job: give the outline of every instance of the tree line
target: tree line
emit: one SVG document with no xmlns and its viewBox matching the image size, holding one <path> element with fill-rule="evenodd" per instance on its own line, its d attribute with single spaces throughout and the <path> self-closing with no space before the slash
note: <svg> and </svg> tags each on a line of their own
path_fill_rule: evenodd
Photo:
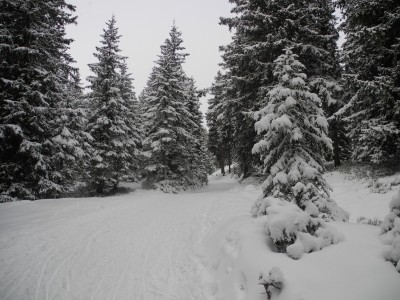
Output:
<svg viewBox="0 0 400 300">
<path fill-rule="evenodd" d="M 65 25 L 76 23 L 75 8 L 64 0 L 44 1 L 6 0 L 1 2 L 0 13 L 0 202 L 27 199 L 55 198 L 63 196 L 104 194 L 116 189 L 122 180 L 137 180 L 145 178 L 144 187 L 174 192 L 206 184 L 209 167 L 206 151 L 206 134 L 202 124 L 199 100 L 201 93 L 196 87 L 195 81 L 186 75 L 182 67 L 187 55 L 182 44 L 181 34 L 174 24 L 157 60 L 144 91 L 137 100 L 126 60 L 119 47 L 120 37 L 114 16 L 107 22 L 94 56 L 94 62 L 89 65 L 92 75 L 88 77 L 89 92 L 84 94 L 80 82 L 79 70 L 73 66 L 74 60 L 67 52 L 73 40 L 65 36 Z"/>
<path fill-rule="evenodd" d="M 232 43 L 221 47 L 223 72 L 218 72 L 211 90 L 207 119 L 209 130 L 209 146 L 220 167 L 235 161 L 238 175 L 246 177 L 262 171 L 264 164 L 259 155 L 251 155 L 253 147 L 262 137 L 254 130 L 257 119 L 253 114 L 263 109 L 269 102 L 268 93 L 278 84 L 279 78 L 274 74 L 277 64 L 276 59 L 289 47 L 303 65 L 308 79 L 310 91 L 319 96 L 324 114 L 328 121 L 328 135 L 332 142 L 332 149 L 324 153 L 325 161 L 333 161 L 336 166 L 348 159 L 378 163 L 400 158 L 400 47 L 400 5 L 398 1 L 340 0 L 309 0 L 303 1 L 281 0 L 228 0 L 233 4 L 232 17 L 220 18 L 220 24 L 229 28 L 233 33 Z M 338 30 L 345 32 L 346 39 L 340 51 L 337 46 L 339 35 Z M 338 28 L 334 9 L 340 9 L 343 19 Z"/>
</svg>

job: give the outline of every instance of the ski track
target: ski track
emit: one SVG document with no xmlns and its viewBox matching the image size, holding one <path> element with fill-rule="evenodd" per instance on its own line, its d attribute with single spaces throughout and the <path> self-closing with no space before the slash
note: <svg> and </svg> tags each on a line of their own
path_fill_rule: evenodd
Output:
<svg viewBox="0 0 400 300">
<path fill-rule="evenodd" d="M 197 271 L 195 248 L 210 231 L 229 217 L 226 213 L 230 204 L 223 200 L 241 197 L 255 199 L 252 194 L 238 192 L 235 182 L 228 178 L 211 181 L 209 187 L 196 191 L 190 191 L 176 195 L 164 194 L 160 192 L 138 190 L 127 195 L 104 198 L 45 200 L 24 203 L 19 206 L 0 206 L 0 299 L 32 299 L 36 300 L 47 299 L 114 299 L 158 299 L 185 300 L 205 298 Z M 242 209 L 244 213 L 249 209 L 249 201 L 244 200 L 243 207 L 235 205 L 235 210 Z"/>
</svg>

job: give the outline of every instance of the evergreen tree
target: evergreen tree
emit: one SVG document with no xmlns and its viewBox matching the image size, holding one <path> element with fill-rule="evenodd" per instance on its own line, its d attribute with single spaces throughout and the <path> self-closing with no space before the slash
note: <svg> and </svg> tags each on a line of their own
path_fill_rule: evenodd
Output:
<svg viewBox="0 0 400 300">
<path fill-rule="evenodd" d="M 77 142 L 72 130 L 62 120 L 68 107 L 64 107 L 64 100 L 72 96 L 68 94 L 69 78 L 76 70 L 70 66 L 73 61 L 67 51 L 72 40 L 65 37 L 65 26 L 75 22 L 73 14 L 75 7 L 62 0 L 57 1 L 5 0 L 0 3 L 0 183 L 0 201 L 9 201 L 17 199 L 33 199 L 49 197 L 57 197 L 68 191 L 73 181 L 73 174 L 64 169 L 65 163 L 73 165 L 76 158 L 82 157 L 80 151 L 75 149 Z M 67 144 L 60 145 L 58 137 L 62 134 L 68 139 Z M 71 107 L 70 113 L 77 114 Z"/>
<path fill-rule="evenodd" d="M 270 196 L 286 200 L 294 203 L 299 207 L 314 216 L 320 215 L 326 218 L 341 219 L 346 219 L 345 215 L 330 198 L 329 192 L 330 188 L 322 176 L 324 170 L 323 165 L 323 154 L 325 150 L 332 148 L 331 140 L 327 136 L 327 122 L 321 107 L 322 102 L 318 95 L 311 93 L 307 81 L 307 76 L 304 72 L 305 68 L 297 59 L 297 55 L 293 54 L 290 49 L 286 49 L 284 54 L 276 60 L 276 68 L 274 73 L 279 82 L 268 94 L 268 104 L 256 114 L 256 129 L 261 138 L 259 142 L 253 148 L 253 153 L 259 153 L 264 163 L 264 173 L 269 175 L 263 184 L 263 193 L 265 198 Z M 264 199 L 260 198 L 253 207 L 253 216 L 265 214 Z"/>
<path fill-rule="evenodd" d="M 350 127 L 349 135 L 354 144 L 353 159 L 371 161 L 377 163 L 388 159 L 392 159 L 400 156 L 400 38 L 400 2 L 393 0 L 382 1 L 356 0 L 341 0 L 338 1 L 345 19 L 342 28 L 346 35 L 346 41 L 343 46 L 343 60 L 345 67 L 346 90 L 350 93 L 350 103 L 340 112 L 347 111 Z"/>
<path fill-rule="evenodd" d="M 221 171 L 221 174 L 225 175 L 225 164 L 232 165 L 232 129 L 233 125 L 230 116 L 230 111 L 223 105 L 227 103 L 226 94 L 226 77 L 219 71 L 211 88 L 212 97 L 208 101 L 208 111 L 206 117 L 209 130 L 208 148 L 215 157 L 217 164 Z"/>
<path fill-rule="evenodd" d="M 141 145 L 143 138 L 143 129 L 141 125 L 140 115 L 140 109 L 138 101 L 135 94 L 131 76 L 128 72 L 128 68 L 126 62 L 124 58 L 120 66 L 120 77 L 119 81 L 120 89 L 121 96 L 125 103 L 127 109 L 126 114 L 126 123 L 129 129 L 129 135 L 131 139 L 128 141 L 129 145 L 130 153 L 131 157 L 128 157 L 130 165 L 129 169 L 128 174 L 129 179 L 135 181 L 139 179 L 138 171 L 140 170 L 141 162 Z"/>
<path fill-rule="evenodd" d="M 113 15 L 111 20 L 106 23 L 107 27 L 103 30 L 101 46 L 96 48 L 97 52 L 93 55 L 98 59 L 98 63 L 88 65 L 95 76 L 88 77 L 91 90 L 89 97 L 91 111 L 88 122 L 88 130 L 94 139 L 92 145 L 94 149 L 94 154 L 92 161 L 91 179 L 93 185 L 98 193 L 103 193 L 110 188 L 116 188 L 121 180 L 135 175 L 135 169 L 137 165 L 137 156 L 140 143 L 140 132 L 135 115 L 135 98 L 130 77 L 126 70 L 125 58 L 120 55 L 118 30 L 116 26 L 116 21 Z"/>
<path fill-rule="evenodd" d="M 144 171 L 146 179 L 143 185 L 147 188 L 158 189 L 168 192 L 177 192 L 201 184 L 196 176 L 198 166 L 194 165 L 192 161 L 194 155 L 193 150 L 197 144 L 195 132 L 199 130 L 199 121 L 198 108 L 195 99 L 188 101 L 188 80 L 182 68 L 186 55 L 183 51 L 181 35 L 174 23 L 170 32 L 170 36 L 161 47 L 161 54 L 154 68 L 145 91 L 146 111 L 145 115 L 146 138 L 144 142 L 144 152 L 147 157 Z"/>
<path fill-rule="evenodd" d="M 187 101 L 186 106 L 188 110 L 192 117 L 192 120 L 196 125 L 188 128 L 193 138 L 193 143 L 189 145 L 192 149 L 191 150 L 191 159 L 190 157 L 191 168 L 193 176 L 193 180 L 197 185 L 201 186 L 207 183 L 207 166 L 208 164 L 206 152 L 207 152 L 206 145 L 204 138 L 204 129 L 202 124 L 203 120 L 203 116 L 200 110 L 200 96 L 204 93 L 196 89 L 194 78 L 187 78 L 185 88 Z"/>
<path fill-rule="evenodd" d="M 64 76 L 69 77 L 69 82 L 64 87 L 64 96 L 62 100 L 59 104 L 59 113 L 54 120 L 55 124 L 54 128 L 58 128 L 54 131 L 55 136 L 51 139 L 55 149 L 52 159 L 53 163 L 63 176 L 61 183 L 67 192 L 72 192 L 79 188 L 85 187 L 89 179 L 88 171 L 90 166 L 90 162 L 93 152 L 91 145 L 93 139 L 90 134 L 86 132 L 87 120 L 87 110 L 83 101 L 83 94 L 80 85 L 80 78 L 79 73 L 76 69 L 76 72 L 68 74 L 66 72 Z"/>
<path fill-rule="evenodd" d="M 325 111 L 328 117 L 341 107 L 340 67 L 336 53 L 336 43 L 338 36 L 335 26 L 334 8 L 331 0 L 315 1 L 297 1 L 283 0 L 279 1 L 265 0 L 230 0 L 235 6 L 232 11 L 235 16 L 228 18 L 221 18 L 221 24 L 226 25 L 235 31 L 232 42 L 227 46 L 221 48 L 223 52 L 223 65 L 227 71 L 226 102 L 225 107 L 230 111 L 234 126 L 233 131 L 235 143 L 235 158 L 239 165 L 240 173 L 246 176 L 257 166 L 257 160 L 248 154 L 256 141 L 255 132 L 250 132 L 254 124 L 246 112 L 257 111 L 264 103 L 260 102 L 276 83 L 273 73 L 275 65 L 274 60 L 281 52 L 284 47 L 292 47 L 306 66 L 306 73 L 309 78 L 312 91 L 319 94 Z M 339 165 L 341 136 L 337 131 L 343 129 L 335 123 L 342 124 L 338 118 L 331 118 L 335 155 L 336 160 Z"/>
</svg>

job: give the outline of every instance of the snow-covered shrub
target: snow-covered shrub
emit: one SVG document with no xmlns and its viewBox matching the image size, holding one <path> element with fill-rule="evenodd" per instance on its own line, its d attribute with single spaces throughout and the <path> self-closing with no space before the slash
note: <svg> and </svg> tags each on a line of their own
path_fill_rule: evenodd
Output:
<svg viewBox="0 0 400 300">
<path fill-rule="evenodd" d="M 400 189 L 396 196 L 395 194 L 389 204 L 390 212 L 385 218 L 383 222 L 381 227 L 382 239 L 385 244 L 390 245 L 390 247 L 384 254 L 385 259 L 392 262 L 396 266 L 396 270 L 400 272 Z"/>
<path fill-rule="evenodd" d="M 382 225 L 382 221 L 377 218 L 373 218 L 373 219 L 362 216 L 357 218 L 357 223 L 361 224 L 365 224 L 375 226 L 380 226 Z"/>
<path fill-rule="evenodd" d="M 296 205 L 287 201 L 272 197 L 262 198 L 262 208 L 265 212 L 266 217 L 265 228 L 267 233 L 271 238 L 275 245 L 278 252 L 286 252 L 292 259 L 299 259 L 303 254 L 319 250 L 332 244 L 335 244 L 343 240 L 343 236 L 337 232 L 334 228 L 325 223 L 323 219 L 318 216 L 318 209 L 310 207 L 307 212 L 302 210 Z"/>
<path fill-rule="evenodd" d="M 379 193 L 383 194 L 386 193 L 391 190 L 391 186 L 392 186 L 391 182 L 386 182 L 388 183 L 383 182 L 380 180 L 376 178 L 371 178 L 368 184 L 368 186 L 369 188 L 372 193 Z"/>
<path fill-rule="evenodd" d="M 276 288 L 275 289 L 280 291 L 283 287 L 284 283 L 284 279 L 282 271 L 277 267 L 273 267 L 269 272 L 270 273 L 266 274 L 263 272 L 260 273 L 259 278 L 260 284 L 264 286 L 267 296 L 267 300 L 271 299 L 272 293 L 272 288 Z"/>
</svg>

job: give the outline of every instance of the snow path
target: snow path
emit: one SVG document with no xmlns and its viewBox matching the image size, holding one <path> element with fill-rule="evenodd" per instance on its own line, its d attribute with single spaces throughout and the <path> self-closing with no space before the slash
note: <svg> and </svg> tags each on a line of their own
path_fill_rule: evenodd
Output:
<svg viewBox="0 0 400 300">
<path fill-rule="evenodd" d="M 0 210 L 0 299 L 32 299 L 37 300 L 60 299 L 186 299 L 204 299 L 202 288 L 197 273 L 197 265 L 194 248 L 217 223 L 221 223 L 230 216 L 223 213 L 226 209 L 223 194 L 235 194 L 235 181 L 228 178 L 211 181 L 207 188 L 175 195 L 164 194 L 159 192 L 138 190 L 130 194 L 117 197 L 26 201 L 1 205 Z M 235 205 L 234 211 L 242 210 L 244 215 L 249 209 L 249 201 L 244 201 L 243 205 Z M 254 201 L 254 196 L 250 195 L 248 200 Z"/>
</svg>

